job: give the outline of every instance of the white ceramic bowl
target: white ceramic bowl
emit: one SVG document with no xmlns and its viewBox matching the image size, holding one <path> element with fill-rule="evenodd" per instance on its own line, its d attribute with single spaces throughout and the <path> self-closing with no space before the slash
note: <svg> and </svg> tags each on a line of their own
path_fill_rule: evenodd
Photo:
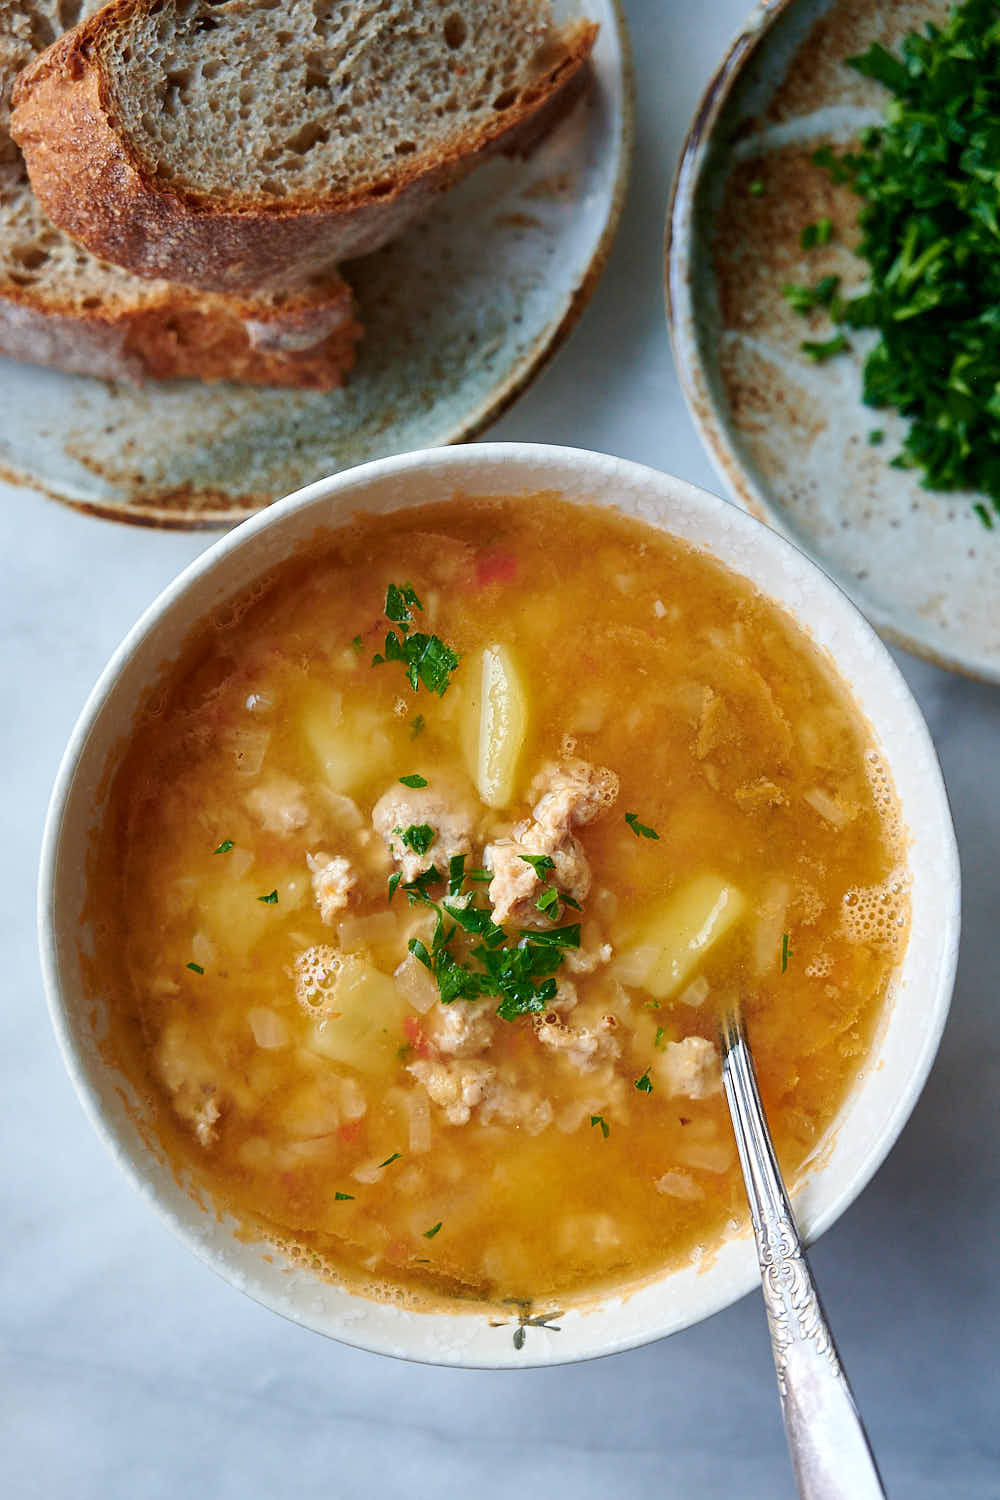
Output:
<svg viewBox="0 0 1000 1500">
<path fill-rule="evenodd" d="M 359 1347 L 421 1361 L 473 1367 L 511 1367 L 577 1360 L 625 1349 L 676 1331 L 721 1309 L 756 1285 L 757 1269 L 752 1244 L 745 1234 L 724 1244 L 703 1268 L 681 1268 L 629 1294 L 563 1313 L 558 1332 L 534 1327 L 518 1351 L 509 1325 L 494 1327 L 483 1312 L 419 1313 L 367 1300 L 266 1255 L 272 1247 L 245 1243 L 182 1188 L 136 1127 L 134 1112 L 143 1108 L 127 1080 L 109 1065 L 98 1050 L 106 1001 L 88 978 L 84 959 L 93 939 L 85 915 L 85 850 L 100 819 L 108 774 L 147 691 L 199 620 L 308 542 L 318 527 L 337 525 L 356 511 L 383 512 L 446 497 L 558 491 L 571 500 L 617 506 L 707 550 L 786 608 L 836 660 L 875 736 L 893 776 L 909 837 L 912 932 L 878 1039 L 823 1152 L 795 1198 L 799 1221 L 810 1240 L 824 1231 L 853 1200 L 883 1161 L 913 1107 L 935 1055 L 952 991 L 959 930 L 959 872 L 953 830 L 939 766 L 923 719 L 895 665 L 873 631 L 834 584 L 788 542 L 734 506 L 662 473 L 588 451 L 519 444 L 486 444 L 418 452 L 373 462 L 311 485 L 241 525 L 198 558 L 150 607 L 114 655 L 83 710 L 60 768 L 45 831 L 40 874 L 40 941 L 45 982 L 58 1039 L 85 1107 L 113 1154 L 178 1235 L 229 1282 L 290 1319 Z"/>
</svg>

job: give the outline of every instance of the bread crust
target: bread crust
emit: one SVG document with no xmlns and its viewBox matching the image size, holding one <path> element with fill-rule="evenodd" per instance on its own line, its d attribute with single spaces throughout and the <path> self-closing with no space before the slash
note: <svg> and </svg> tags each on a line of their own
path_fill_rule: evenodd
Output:
<svg viewBox="0 0 1000 1500">
<path fill-rule="evenodd" d="M 6 285 L 0 292 L 0 353 L 11 358 L 102 378 L 131 380 L 188 378 L 320 390 L 339 388 L 355 361 L 356 342 L 362 331 L 353 314 L 353 302 L 347 283 L 338 283 L 325 301 L 305 298 L 274 309 L 258 300 L 195 294 L 167 286 L 133 304 L 112 302 L 93 309 L 73 302 L 41 301 L 30 289 Z"/>
<path fill-rule="evenodd" d="M 138 9 L 147 9 L 153 0 L 115 0 L 61 38 L 20 75 L 14 87 L 11 132 L 23 152 L 34 189 L 51 221 L 95 254 L 134 273 L 210 291 L 231 292 L 295 287 L 342 260 L 370 253 L 400 233 L 441 193 L 490 154 L 525 152 L 580 95 L 598 27 L 582 21 L 566 31 L 545 73 L 486 125 L 444 153 L 415 153 L 388 179 L 324 198 L 252 200 L 235 195 L 202 195 L 163 181 L 120 134 L 110 112 L 101 41 Z"/>
</svg>

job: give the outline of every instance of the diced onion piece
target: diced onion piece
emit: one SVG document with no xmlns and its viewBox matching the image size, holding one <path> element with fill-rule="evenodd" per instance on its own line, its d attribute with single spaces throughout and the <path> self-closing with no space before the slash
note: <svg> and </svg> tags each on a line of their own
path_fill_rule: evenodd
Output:
<svg viewBox="0 0 1000 1500">
<path fill-rule="evenodd" d="M 713 1173 L 723 1173 L 732 1165 L 734 1157 L 733 1146 L 727 1142 L 693 1142 L 683 1142 L 675 1151 L 676 1158 L 683 1165 Z"/>
<path fill-rule="evenodd" d="M 234 879 L 240 879 L 249 872 L 254 863 L 255 857 L 253 851 L 247 848 L 235 847 L 226 854 L 226 875 Z"/>
<path fill-rule="evenodd" d="M 379 912 L 364 916 L 351 916 L 343 918 L 339 925 L 338 934 L 341 947 L 347 951 L 368 947 L 377 947 L 391 944 L 398 938 L 398 923 L 396 915 L 392 912 Z"/>
<path fill-rule="evenodd" d="M 216 946 L 204 932 L 199 931 L 193 937 L 191 943 L 191 953 L 192 959 L 204 968 L 210 967 L 214 963 L 217 953 Z"/>
<path fill-rule="evenodd" d="M 655 1186 L 658 1193 L 684 1200 L 695 1201 L 704 1198 L 705 1194 L 703 1188 L 687 1173 L 672 1170 L 665 1173 L 655 1181 Z"/>
<path fill-rule="evenodd" d="M 283 1018 L 269 1007 L 254 1007 L 248 1013 L 248 1021 L 257 1046 L 264 1049 L 280 1048 L 286 1045 L 289 1039 L 287 1026 Z"/>
<path fill-rule="evenodd" d="M 363 1117 L 367 1110 L 367 1100 L 363 1090 L 358 1082 L 354 1078 L 342 1077 L 340 1081 L 341 1110 L 345 1120 L 352 1122 Z"/>
<path fill-rule="evenodd" d="M 665 999 L 676 993 L 693 969 L 742 916 L 746 903 L 741 891 L 717 876 L 706 874 L 694 878 L 679 890 L 650 909 L 635 935 L 632 944 L 617 960 L 616 975 L 625 983 L 637 984 L 657 999 Z"/>
<path fill-rule="evenodd" d="M 481 670 L 478 747 L 475 779 L 481 800 L 491 808 L 506 808 L 515 799 L 519 762 L 526 735 L 528 714 L 527 699 L 522 678 L 508 648 L 502 645 L 493 645 L 483 649 Z"/>
<path fill-rule="evenodd" d="M 789 882 L 777 879 L 770 883 L 760 905 L 760 913 L 754 933 L 753 944 L 754 967 L 758 975 L 763 975 L 771 970 L 780 957 L 782 945 L 782 934 L 787 928 L 787 911 L 791 890 Z"/>
<path fill-rule="evenodd" d="M 373 1158 L 369 1161 L 363 1163 L 353 1170 L 352 1177 L 360 1183 L 371 1184 L 377 1181 L 381 1175 L 380 1171 L 381 1161 Z"/>
<path fill-rule="evenodd" d="M 839 830 L 845 826 L 850 819 L 850 813 L 826 792 L 821 788 L 815 787 L 803 792 L 803 799 L 826 821 Z"/>
<path fill-rule="evenodd" d="M 225 744 L 235 760 L 237 772 L 243 776 L 251 777 L 257 775 L 261 768 L 271 740 L 271 730 L 261 727 L 234 728 L 225 735 Z"/>
<path fill-rule="evenodd" d="M 398 988 L 412 1007 L 421 1014 L 426 1014 L 439 998 L 437 988 L 426 967 L 412 954 L 408 954 L 396 969 L 394 975 Z"/>
<path fill-rule="evenodd" d="M 426 1153 L 431 1148 L 431 1118 L 429 1100 L 422 1091 L 413 1090 L 407 1094 L 407 1106 L 409 1113 L 409 1148 L 411 1153 Z"/>
<path fill-rule="evenodd" d="M 710 991 L 710 986 L 705 976 L 699 976 L 688 984 L 678 997 L 680 1002 L 692 1007 L 697 1007 L 703 1004 Z"/>
</svg>

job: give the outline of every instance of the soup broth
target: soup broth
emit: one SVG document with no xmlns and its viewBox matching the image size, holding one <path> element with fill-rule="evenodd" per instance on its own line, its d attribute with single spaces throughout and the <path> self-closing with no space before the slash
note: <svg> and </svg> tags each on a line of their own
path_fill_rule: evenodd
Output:
<svg viewBox="0 0 1000 1500">
<path fill-rule="evenodd" d="M 618 514 L 541 495 L 525 499 L 462 500 L 365 519 L 324 537 L 199 634 L 141 716 L 113 784 L 99 860 L 101 977 L 116 984 L 112 1046 L 156 1108 L 163 1144 L 222 1205 L 321 1272 L 412 1303 L 442 1295 L 523 1303 L 626 1285 L 710 1251 L 746 1211 L 721 1085 L 715 1023 L 720 999 L 741 992 L 778 1157 L 791 1183 L 823 1139 L 863 1063 L 906 933 L 907 907 L 893 793 L 865 724 L 830 664 L 780 608 L 698 550 Z"/>
</svg>

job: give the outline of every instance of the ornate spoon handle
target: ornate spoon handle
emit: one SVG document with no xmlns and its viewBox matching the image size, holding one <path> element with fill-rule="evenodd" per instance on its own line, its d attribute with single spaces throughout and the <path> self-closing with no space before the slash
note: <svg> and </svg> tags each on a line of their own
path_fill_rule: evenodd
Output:
<svg viewBox="0 0 1000 1500">
<path fill-rule="evenodd" d="M 751 1053 L 739 1012 L 733 1009 L 722 1021 L 723 1081 L 732 1118 L 759 1257 L 763 1292 L 787 1437 L 801 1500 L 885 1500 L 885 1493 L 869 1443 L 822 1308 L 779 1169 L 760 1099 Z"/>
</svg>

